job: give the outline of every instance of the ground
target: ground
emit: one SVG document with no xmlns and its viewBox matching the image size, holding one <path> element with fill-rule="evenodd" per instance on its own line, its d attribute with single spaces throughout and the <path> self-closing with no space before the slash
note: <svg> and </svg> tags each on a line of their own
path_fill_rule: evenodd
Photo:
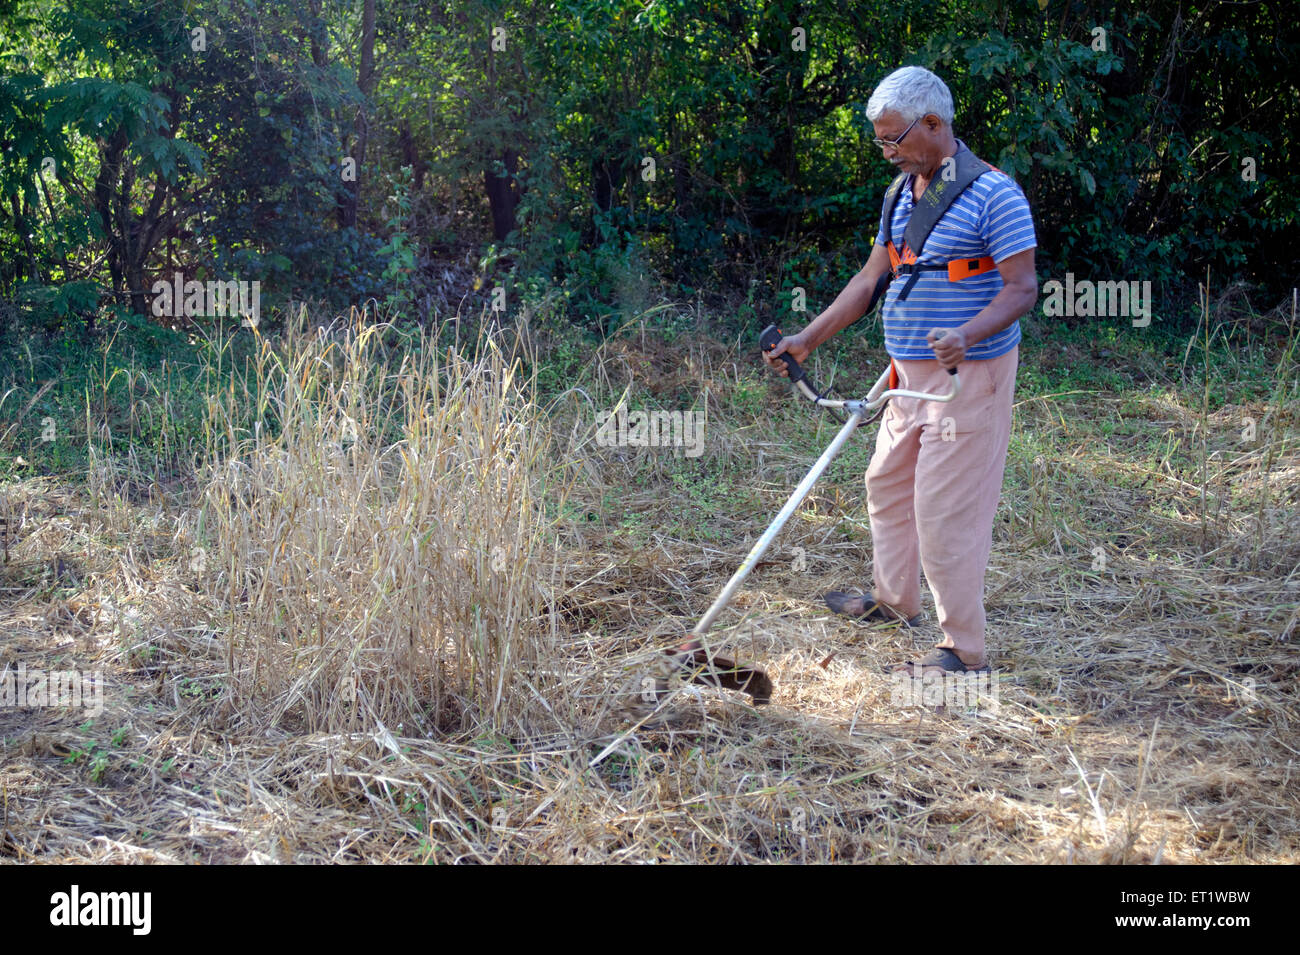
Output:
<svg viewBox="0 0 1300 955">
<path fill-rule="evenodd" d="M 651 342 L 633 335 L 607 342 L 591 380 L 670 408 L 683 394 L 709 408 L 709 452 L 696 460 L 658 448 L 597 448 L 573 443 L 579 410 L 553 417 L 557 453 L 578 473 L 548 534 L 554 548 L 533 633 L 546 657 L 511 690 L 535 698 L 501 721 L 440 718 L 421 726 L 320 722 L 240 696 L 237 609 L 221 602 L 188 540 L 198 499 L 186 482 L 142 488 L 99 478 L 14 480 L 4 487 L 5 554 L 0 581 L 0 668 L 95 671 L 105 684 L 104 710 L 0 707 L 0 860 L 126 862 L 712 861 L 1295 863 L 1300 852 L 1294 773 L 1297 669 L 1293 644 L 1300 607 L 1300 457 L 1293 391 L 1233 392 L 1212 408 L 1197 399 L 1197 367 L 1179 354 L 1060 384 L 1063 368 L 1108 365 L 1085 340 L 1028 351 L 986 590 L 994 684 L 947 705 L 906 698 L 887 670 L 938 640 L 932 601 L 918 630 L 863 626 L 828 614 L 821 593 L 862 586 L 871 570 L 862 481 L 872 430 L 854 439 L 777 541 L 710 637 L 715 647 L 766 668 L 778 687 L 771 705 L 755 708 L 742 696 L 682 683 L 656 708 L 635 701 L 639 682 L 707 606 L 836 427 L 796 404 L 781 385 L 751 373 L 751 354 L 733 346 Z M 824 377 L 875 359 L 865 348 L 809 369 Z"/>
</svg>

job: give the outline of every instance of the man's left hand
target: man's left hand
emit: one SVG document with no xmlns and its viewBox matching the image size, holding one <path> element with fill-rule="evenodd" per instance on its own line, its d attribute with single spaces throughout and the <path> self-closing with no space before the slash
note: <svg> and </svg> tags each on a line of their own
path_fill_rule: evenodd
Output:
<svg viewBox="0 0 1300 955">
<path fill-rule="evenodd" d="M 927 336 L 927 340 L 935 352 L 937 360 L 943 368 L 948 369 L 956 367 L 964 357 L 968 346 L 964 333 L 957 329 L 948 329 L 944 330 L 932 329 Z"/>
</svg>

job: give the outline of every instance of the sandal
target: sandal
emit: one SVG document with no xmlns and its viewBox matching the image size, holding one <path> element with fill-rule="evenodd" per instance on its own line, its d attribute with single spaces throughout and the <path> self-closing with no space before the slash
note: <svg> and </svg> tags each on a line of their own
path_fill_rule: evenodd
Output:
<svg viewBox="0 0 1300 955">
<path fill-rule="evenodd" d="M 962 661 L 955 651 L 949 648 L 936 648 L 919 660 L 908 662 L 894 669 L 894 673 L 906 673 L 914 677 L 918 675 L 917 667 L 923 675 L 926 671 L 958 674 L 973 673 L 990 673 L 991 669 L 987 664 L 981 667 L 970 667 Z"/>
<path fill-rule="evenodd" d="M 824 595 L 825 604 L 835 613 L 851 617 L 858 620 L 872 622 L 896 622 L 907 628 L 914 628 L 920 625 L 922 618 L 921 613 L 907 619 L 875 600 L 874 595 L 870 592 L 859 594 L 837 591 L 832 591 Z M 860 614 L 847 610 L 849 602 L 860 599 L 864 602 L 865 608 Z"/>
</svg>

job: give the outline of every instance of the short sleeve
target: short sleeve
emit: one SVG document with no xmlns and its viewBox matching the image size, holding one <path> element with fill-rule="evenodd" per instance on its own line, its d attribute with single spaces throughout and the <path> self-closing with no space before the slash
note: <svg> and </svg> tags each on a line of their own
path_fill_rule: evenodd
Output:
<svg viewBox="0 0 1300 955">
<path fill-rule="evenodd" d="M 981 237 L 992 258 L 998 263 L 1014 255 L 1037 246 L 1034 223 L 1028 202 L 1022 191 L 1014 181 L 1004 175 L 997 174 L 998 182 L 994 184 L 983 207 L 979 221 L 979 229 Z"/>
</svg>

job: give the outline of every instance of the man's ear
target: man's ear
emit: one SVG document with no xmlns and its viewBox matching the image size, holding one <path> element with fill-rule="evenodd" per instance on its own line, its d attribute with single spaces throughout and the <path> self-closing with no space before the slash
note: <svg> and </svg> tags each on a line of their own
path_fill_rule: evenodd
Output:
<svg viewBox="0 0 1300 955">
<path fill-rule="evenodd" d="M 932 132 L 936 132 L 943 124 L 942 120 L 936 115 L 931 113 L 924 116 L 922 122 Z"/>
</svg>

